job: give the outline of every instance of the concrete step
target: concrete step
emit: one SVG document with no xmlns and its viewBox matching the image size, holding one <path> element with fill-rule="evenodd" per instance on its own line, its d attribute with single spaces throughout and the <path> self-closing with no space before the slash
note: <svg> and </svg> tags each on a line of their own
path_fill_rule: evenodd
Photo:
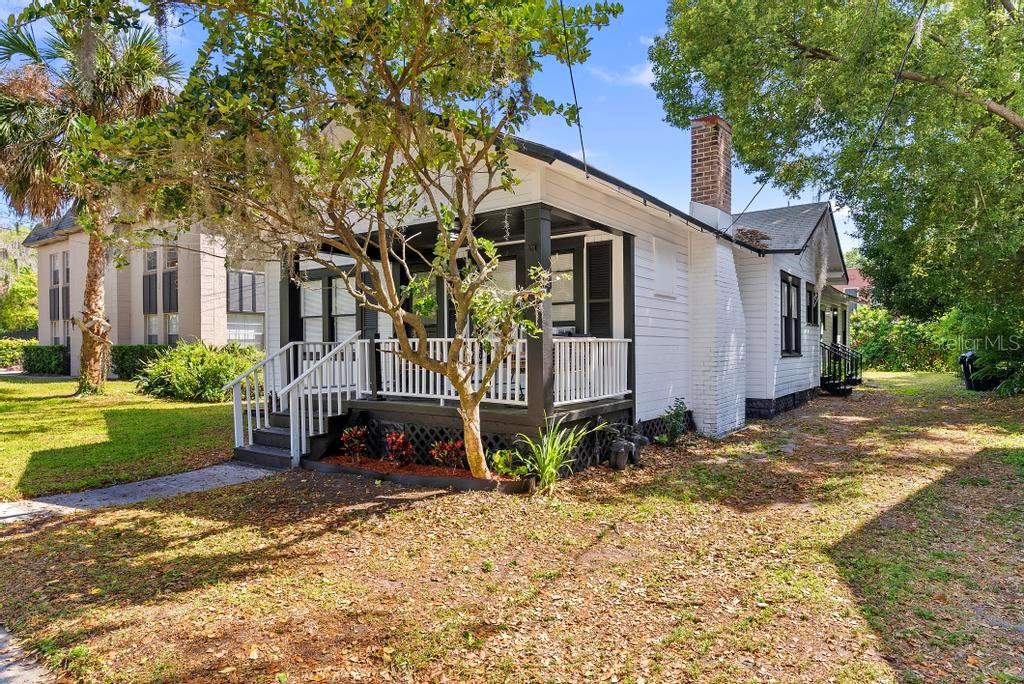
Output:
<svg viewBox="0 0 1024 684">
<path fill-rule="evenodd" d="M 290 469 L 292 465 L 289 449 L 256 444 L 243 447 L 236 447 L 234 451 L 234 460 L 251 464 L 266 468 L 285 470 Z"/>
</svg>

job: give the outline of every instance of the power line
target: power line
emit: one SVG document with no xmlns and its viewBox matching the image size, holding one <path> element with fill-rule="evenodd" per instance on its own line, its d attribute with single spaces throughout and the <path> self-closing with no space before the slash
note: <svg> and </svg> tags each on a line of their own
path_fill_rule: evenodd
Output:
<svg viewBox="0 0 1024 684">
<path fill-rule="evenodd" d="M 588 178 L 590 177 L 586 154 L 581 118 L 581 112 L 578 100 L 573 70 L 573 61 L 569 53 L 568 41 L 569 42 L 567 23 L 563 1 L 559 0 L 559 4 L 563 31 L 563 43 L 570 80 L 575 108 L 576 108 L 576 121 L 580 143 L 582 160 L 585 174 Z"/>
<path fill-rule="evenodd" d="M 856 178 L 858 182 L 869 160 L 877 141 L 878 137 L 885 125 L 896 96 L 900 79 L 907 62 L 910 49 L 914 42 L 917 35 L 917 28 L 922 20 L 923 14 L 927 4 L 927 0 L 923 0 L 918 11 L 914 24 L 914 28 L 904 50 L 900 65 L 894 77 L 893 88 L 878 125 L 873 134 L 871 142 L 866 152 Z"/>
</svg>

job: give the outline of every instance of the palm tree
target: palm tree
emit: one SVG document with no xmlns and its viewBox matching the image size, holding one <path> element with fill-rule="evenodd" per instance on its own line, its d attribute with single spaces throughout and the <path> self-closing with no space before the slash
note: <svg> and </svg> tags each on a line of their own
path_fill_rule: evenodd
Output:
<svg viewBox="0 0 1024 684">
<path fill-rule="evenodd" d="M 46 38 L 39 42 L 29 27 L 0 27 L 0 190 L 14 209 L 37 220 L 53 221 L 63 210 L 84 211 L 90 216 L 108 216 L 104 189 L 70 181 L 64 176 L 74 154 L 83 150 L 82 140 L 87 121 L 95 121 L 99 126 L 151 115 L 171 100 L 174 85 L 181 79 L 182 66 L 168 54 L 163 38 L 151 28 L 120 30 L 103 26 L 75 24 L 65 18 L 51 18 Z M 76 323 L 83 333 L 79 393 L 98 391 L 102 387 L 109 350 L 109 327 L 104 314 L 104 285 L 109 227 L 100 224 L 90 228 L 84 300 Z"/>
</svg>

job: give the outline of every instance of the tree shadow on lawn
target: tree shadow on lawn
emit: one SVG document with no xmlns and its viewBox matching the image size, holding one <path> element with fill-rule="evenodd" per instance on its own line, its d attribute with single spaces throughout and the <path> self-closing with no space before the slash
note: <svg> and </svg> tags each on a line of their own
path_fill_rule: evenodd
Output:
<svg viewBox="0 0 1024 684">
<path fill-rule="evenodd" d="M 1024 450 L 984 449 L 942 477 L 841 539 L 828 553 L 858 601 L 862 615 L 880 639 L 883 655 L 903 681 L 1024 681 L 1024 456 Z"/>
<path fill-rule="evenodd" d="M 19 474 L 17 462 L 9 462 L 7 478 L 16 493 L 26 497 L 69 492 L 127 482 L 194 469 L 227 460 L 231 456 L 229 407 L 219 405 L 203 406 L 186 405 L 155 408 L 152 403 L 130 408 L 96 409 L 76 420 L 74 404 L 63 411 L 46 412 L 34 418 L 32 426 L 12 429 L 0 428 L 0 438 L 31 440 L 33 434 L 54 435 L 50 443 L 68 441 L 71 435 L 82 441 L 71 445 L 33 451 Z"/>
<path fill-rule="evenodd" d="M 873 478 L 912 479 L 929 470 L 957 468 L 974 451 L 978 435 L 997 440 L 1024 433 L 1024 425 L 999 413 L 988 413 L 976 406 L 923 407 L 877 394 L 856 400 L 821 398 L 773 420 L 753 423 L 743 430 L 718 441 L 688 434 L 677 448 L 649 447 L 642 457 L 653 467 L 640 471 L 632 471 L 610 486 L 600 475 L 588 481 L 581 496 L 609 504 L 665 501 L 684 504 L 707 503 L 722 505 L 741 513 L 788 505 L 811 506 L 834 503 L 859 494 L 859 489 Z"/>
<path fill-rule="evenodd" d="M 96 511 L 65 518 L 35 520 L 0 531 L 0 594 L 6 598 L 0 608 L 1 621 L 18 634 L 30 635 L 36 647 L 59 655 L 84 640 L 140 625 L 141 617 L 133 608 L 168 606 L 178 610 L 189 605 L 177 597 L 216 585 L 259 580 L 268 573 L 285 571 L 291 567 L 315 567 L 319 561 L 316 541 L 343 538 L 370 521 L 445 492 L 407 489 L 388 483 L 377 484 L 355 476 L 327 476 L 310 473 L 289 473 L 249 483 L 130 507 Z"/>
</svg>

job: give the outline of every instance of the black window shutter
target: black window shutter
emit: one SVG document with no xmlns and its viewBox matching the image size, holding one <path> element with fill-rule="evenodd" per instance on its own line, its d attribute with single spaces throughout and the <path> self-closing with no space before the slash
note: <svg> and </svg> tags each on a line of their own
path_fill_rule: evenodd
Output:
<svg viewBox="0 0 1024 684">
<path fill-rule="evenodd" d="M 372 339 L 378 332 L 378 315 L 376 311 L 363 306 L 359 304 L 359 314 L 360 318 L 359 325 L 360 335 L 361 339 Z M 364 272 L 362 278 L 364 284 L 370 285 L 372 280 L 369 274 Z M 367 294 L 368 300 L 372 301 L 372 298 Z"/>
<path fill-rule="evenodd" d="M 49 290 L 49 321 L 55 321 L 60 320 L 61 290 L 57 287 L 51 287 Z"/>
<path fill-rule="evenodd" d="M 70 292 L 70 288 L 67 284 L 61 287 L 61 294 L 63 318 L 65 320 L 71 320 Z"/>
<path fill-rule="evenodd" d="M 163 291 L 162 295 L 163 303 L 163 311 L 166 313 L 174 313 L 178 311 L 178 275 L 177 271 L 165 271 L 163 274 Z"/>
<path fill-rule="evenodd" d="M 612 241 L 591 243 L 587 247 L 587 290 L 588 312 L 588 333 L 593 336 L 607 338 L 613 337 L 612 305 L 613 270 L 612 261 Z"/>
<path fill-rule="evenodd" d="M 157 314 L 157 286 L 156 273 L 143 275 L 143 313 L 147 315 Z"/>
</svg>

